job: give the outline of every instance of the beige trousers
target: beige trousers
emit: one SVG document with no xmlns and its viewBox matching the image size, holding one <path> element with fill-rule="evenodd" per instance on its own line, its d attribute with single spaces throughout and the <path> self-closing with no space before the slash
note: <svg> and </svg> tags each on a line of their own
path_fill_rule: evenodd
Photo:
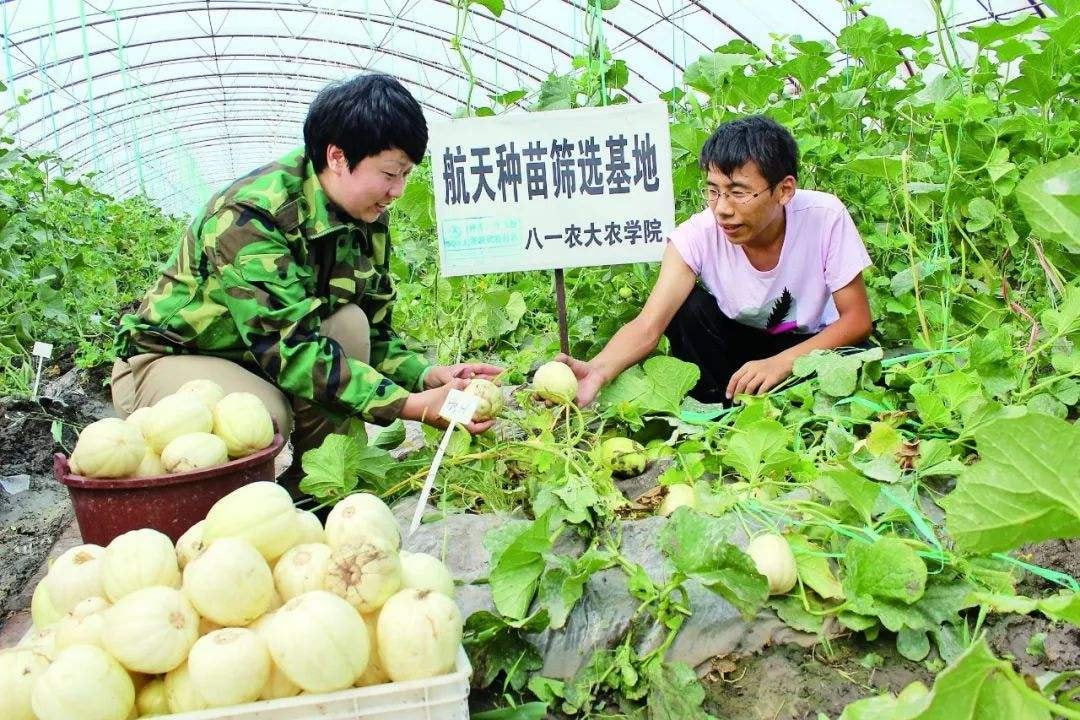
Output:
<svg viewBox="0 0 1080 720">
<path fill-rule="evenodd" d="M 209 379 L 219 384 L 227 393 L 241 391 L 253 393 L 264 402 L 282 436 L 292 440 L 294 468 L 298 472 L 303 452 L 319 446 L 327 435 L 339 428 L 339 419 L 327 414 L 312 402 L 288 395 L 275 385 L 238 364 L 222 358 L 202 355 L 174 355 L 147 353 L 116 361 L 112 369 L 111 388 L 113 403 L 120 418 L 126 417 L 139 408 L 152 405 L 165 396 L 175 392 L 183 383 L 196 379 Z M 357 305 L 349 303 L 321 323 L 321 334 L 338 342 L 348 356 L 367 363 L 370 357 L 370 329 L 367 317 Z"/>
</svg>

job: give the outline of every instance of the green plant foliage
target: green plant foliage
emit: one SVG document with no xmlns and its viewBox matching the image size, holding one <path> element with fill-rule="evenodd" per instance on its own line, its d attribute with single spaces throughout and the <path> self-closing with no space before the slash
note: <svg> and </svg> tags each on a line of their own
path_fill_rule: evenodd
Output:
<svg viewBox="0 0 1080 720">
<path fill-rule="evenodd" d="M 1023 544 L 1053 538 L 1070 538 L 1080 536 L 1080 470 L 1073 454 L 1080 440 L 1080 430 L 1073 424 L 1046 415 L 1034 414 L 1000 419 L 977 430 L 974 437 L 982 459 L 959 474 L 956 490 L 943 501 L 947 514 L 947 528 L 959 547 L 971 552 L 990 552 L 1016 548 Z"/>
<path fill-rule="evenodd" d="M 880 348 L 852 353 L 814 352 L 797 360 L 792 377 L 765 397 L 743 398 L 731 409 L 688 400 L 698 369 L 658 351 L 608 385 L 593 406 L 549 408 L 520 391 L 494 433 L 453 435 L 432 498 L 442 512 L 500 512 L 514 515 L 486 536 L 495 611 L 472 614 L 465 639 L 480 687 L 500 687 L 510 707 L 493 710 L 489 717 L 595 716 L 707 718 L 707 700 L 691 669 L 669 660 L 668 652 L 690 614 L 687 583 L 701 583 L 747 615 L 769 608 L 794 629 L 815 633 L 839 626 L 870 639 L 887 638 L 904 657 L 944 670 L 933 686 L 855 702 L 844 719 L 1080 717 L 1068 672 L 1037 690 L 987 650 L 978 633 L 988 613 L 1040 614 L 1057 622 L 1080 622 L 1077 580 L 1009 554 L 1025 543 L 1080 536 L 1080 483 L 1073 458 L 1080 389 L 1080 7 L 1076 0 L 1053 0 L 1051 17 L 1022 14 L 965 28 L 959 35 L 975 48 L 966 60 L 947 31 L 911 36 L 872 14 L 846 26 L 834 42 L 777 36 L 769 49 L 734 40 L 691 62 L 677 86 L 659 95 L 669 109 L 677 221 L 702 210 L 699 149 L 719 123 L 762 111 L 792 129 L 800 148 L 799 186 L 836 193 L 851 211 L 875 264 L 865 274 Z M 5 140 L 0 142 L 0 354 L 6 392 L 25 392 L 29 375 L 26 350 L 32 339 L 52 340 L 82 364 L 106 363 L 114 318 L 146 287 L 181 228 L 139 199 L 118 202 L 91 189 L 92 177 L 70 182 L 53 156 L 27 156 Z M 423 162 L 394 208 L 395 326 L 427 348 L 437 363 L 489 358 L 508 367 L 504 382 L 518 384 L 559 349 L 552 275 L 533 272 L 446 278 L 439 275 L 431 163 Z M 632 69 L 608 48 L 589 22 L 583 50 L 536 86 L 490 95 L 487 107 L 472 104 L 475 81 L 463 43 L 471 11 L 499 17 L 502 0 L 454 0 L 456 27 L 450 45 L 470 86 L 460 117 L 626 103 Z M 399 424 L 369 442 L 361 429 L 335 436 L 303 457 L 304 488 L 325 504 L 363 487 L 393 500 L 415 492 L 425 479 L 440 432 L 425 429 L 428 448 L 395 462 L 387 453 L 404 438 Z M 656 497 L 631 504 L 616 485 L 597 448 L 614 434 L 640 441 L 662 484 L 689 483 L 698 503 L 669 517 L 656 545 L 672 572 L 661 582 L 619 552 L 621 523 L 651 514 Z M 623 639 L 595 653 L 577 676 L 564 682 L 538 675 L 544 663 L 529 637 L 564 627 L 600 572 L 622 577 L 638 608 Z M 656 277 L 655 265 L 569 269 L 565 274 L 571 354 L 590 358 L 640 310 Z M 760 528 L 783 532 L 795 555 L 799 583 L 790 594 L 768 598 L 765 580 L 731 540 Z M 1016 594 L 1026 573 L 1066 591 Z M 641 650 L 642 628 L 659 629 L 663 640 Z M 585 550 L 565 555 L 558 540 L 566 535 Z M 614 1 L 586 3 L 590 21 Z"/>
<path fill-rule="evenodd" d="M 70 356 L 80 366 L 93 366 L 111 362 L 113 329 L 120 314 L 144 292 L 182 229 L 180 220 L 165 216 L 142 197 L 118 201 L 93 189 L 88 179 L 72 182 L 64 178 L 65 167 L 59 158 L 51 154 L 29 155 L 12 144 L 10 138 L 0 137 L 0 332 L 0 394 L 27 394 L 33 378 L 29 353 L 36 340 L 55 345 L 54 357 Z"/>
</svg>

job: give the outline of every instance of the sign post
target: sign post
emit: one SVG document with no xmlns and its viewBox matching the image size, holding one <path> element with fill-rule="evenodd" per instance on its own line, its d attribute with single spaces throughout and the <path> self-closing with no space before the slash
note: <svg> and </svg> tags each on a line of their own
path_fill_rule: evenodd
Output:
<svg viewBox="0 0 1080 720">
<path fill-rule="evenodd" d="M 51 358 L 53 348 L 52 344 L 38 341 L 33 344 L 31 355 L 37 358 L 35 377 L 31 394 L 31 399 L 37 399 L 38 391 L 42 373 L 44 360 Z"/>
<path fill-rule="evenodd" d="M 660 261 L 667 233 L 675 226 L 668 113 L 664 102 L 454 120 L 431 128 L 431 146 L 441 272 L 446 276 L 554 269 L 562 351 L 569 353 L 563 268 Z"/>
</svg>

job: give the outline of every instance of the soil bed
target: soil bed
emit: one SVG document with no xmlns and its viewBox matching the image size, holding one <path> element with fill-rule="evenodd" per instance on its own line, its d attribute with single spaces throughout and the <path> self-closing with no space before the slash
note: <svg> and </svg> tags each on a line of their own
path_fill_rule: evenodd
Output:
<svg viewBox="0 0 1080 720">
<path fill-rule="evenodd" d="M 57 450 L 71 450 L 78 430 L 90 422 L 112 414 L 101 371 L 89 374 L 72 370 L 64 373 L 54 366 L 40 401 L 0 397 L 0 478 L 29 476 L 30 488 L 13 496 L 0 490 L 0 629 L 14 613 L 27 608 L 35 577 L 58 537 L 72 523 L 73 514 L 66 489 L 52 477 L 52 454 Z M 706 710 L 725 720 L 816 720 L 819 712 L 835 719 L 851 701 L 888 691 L 897 692 L 916 679 L 930 686 L 935 675 L 925 664 L 909 661 L 895 651 L 894 638 L 886 632 L 874 643 L 852 636 L 807 650 L 795 646 L 777 645 L 746 659 L 716 661 L 717 670 L 704 679 L 707 691 Z M 1012 660 L 1020 672 L 1033 676 L 1080 668 L 1080 628 L 1053 624 L 1041 617 L 992 616 L 984 627 L 991 647 L 998 656 Z M 1080 540 L 1052 541 L 1023 548 L 1017 555 L 1034 564 L 1080 578 Z M 1057 587 L 1037 576 L 1027 575 L 1018 591 L 1037 596 L 1056 591 Z M 473 708 L 490 706 L 493 695 L 490 690 L 473 692 Z M 61 423 L 59 445 L 54 438 L 55 422 Z"/>
</svg>

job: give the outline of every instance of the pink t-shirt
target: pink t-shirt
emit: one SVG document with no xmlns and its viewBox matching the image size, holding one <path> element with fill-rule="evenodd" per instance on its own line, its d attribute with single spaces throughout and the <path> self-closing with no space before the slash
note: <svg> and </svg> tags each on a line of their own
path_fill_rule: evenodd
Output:
<svg viewBox="0 0 1080 720">
<path fill-rule="evenodd" d="M 761 272 L 751 265 L 742 248 L 728 242 L 711 209 L 695 214 L 669 234 L 669 239 L 709 292 L 715 297 L 722 312 L 730 318 L 747 325 L 764 329 L 773 334 L 785 332 L 816 333 L 839 317 L 831 295 L 852 281 L 871 261 L 855 225 L 843 203 L 832 194 L 799 188 L 786 207 L 786 230 L 779 260 L 775 268 Z"/>
</svg>

